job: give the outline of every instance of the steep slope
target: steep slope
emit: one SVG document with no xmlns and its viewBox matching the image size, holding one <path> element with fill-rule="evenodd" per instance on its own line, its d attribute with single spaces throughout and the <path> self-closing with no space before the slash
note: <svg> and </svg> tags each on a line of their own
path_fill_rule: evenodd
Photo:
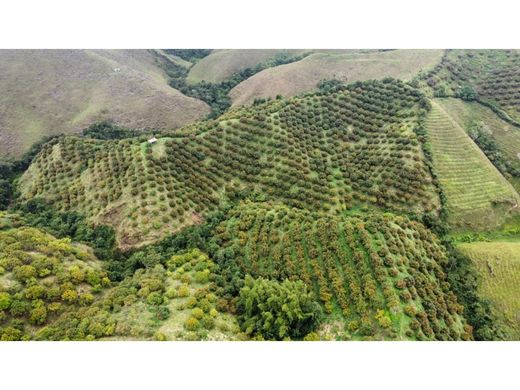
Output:
<svg viewBox="0 0 520 390">
<path fill-rule="evenodd" d="M 231 252 L 235 260 L 231 263 L 220 260 L 224 271 L 229 264 L 231 272 L 236 263 L 244 273 L 275 279 L 301 279 L 309 286 L 325 307 L 325 311 L 333 318 L 342 318 L 347 324 L 346 328 L 349 338 L 400 339 L 457 339 L 470 337 L 470 330 L 460 315 L 462 309 L 446 282 L 446 277 L 441 267 L 446 260 L 446 255 L 437 238 L 419 223 L 389 214 L 367 214 L 356 217 L 337 217 L 290 208 L 274 203 L 252 203 L 248 202 L 233 210 L 229 218 L 216 229 L 217 242 L 221 248 L 216 259 L 227 259 Z"/>
<path fill-rule="evenodd" d="M 454 229 L 488 229 L 500 225 L 518 205 L 520 197 L 511 185 L 489 161 L 484 154 L 465 132 L 446 112 L 437 102 L 432 101 L 432 109 L 427 118 L 426 125 L 431 143 L 434 167 L 439 177 L 440 183 L 446 197 L 450 223 Z"/>
<path fill-rule="evenodd" d="M 113 226 L 116 230 L 119 244 L 125 248 L 150 242 L 184 227 L 201 221 L 207 213 L 216 207 L 224 195 L 246 190 L 268 199 L 277 199 L 291 206 L 314 210 L 327 210 L 334 213 L 360 206 L 390 209 L 405 213 L 421 214 L 439 211 L 439 201 L 415 130 L 419 125 L 419 115 L 426 103 L 417 90 L 401 82 L 388 79 L 382 82 L 369 82 L 340 87 L 334 92 L 311 94 L 287 100 L 278 100 L 261 105 L 233 111 L 214 121 L 201 123 L 184 129 L 175 138 L 163 137 L 155 145 L 136 138 L 117 141 L 104 141 L 74 137 L 64 137 L 46 145 L 19 181 L 22 200 L 41 196 L 51 201 L 59 208 L 79 210 L 92 220 Z"/>
<path fill-rule="evenodd" d="M 252 103 L 257 98 L 275 97 L 279 94 L 286 96 L 292 96 L 305 91 L 313 90 L 321 80 L 334 78 L 344 81 L 352 82 L 357 80 L 380 79 L 386 77 L 393 77 L 406 80 L 410 80 L 422 70 L 427 70 L 434 67 L 441 59 L 443 50 L 394 50 L 393 51 L 366 53 L 316 53 L 296 62 L 267 69 L 255 75 L 244 81 L 231 90 L 229 94 L 232 99 L 234 106 Z"/>
<path fill-rule="evenodd" d="M 498 116 L 489 108 L 476 102 L 469 102 L 458 99 L 448 98 L 435 100 L 470 136 L 483 150 L 494 165 L 497 166 L 504 175 L 513 185 L 517 190 L 520 190 L 520 128 L 512 125 L 502 119 Z"/>
<path fill-rule="evenodd" d="M 474 262 L 481 276 L 480 285 L 480 293 L 491 302 L 494 310 L 508 328 L 509 332 L 508 338 L 511 340 L 520 340 L 520 242 L 493 241 L 491 242 L 476 242 L 459 244 L 458 248 Z"/>
<path fill-rule="evenodd" d="M 171 129 L 187 124 L 205 116 L 210 110 L 205 103 L 185 96 L 168 86 L 166 78 L 161 69 L 155 64 L 153 55 L 145 50 L 0 50 L 0 158 L 19 156 L 33 144 L 46 135 L 77 132 L 94 122 L 103 119 L 112 119 L 119 124 L 136 128 L 148 128 Z"/>
</svg>

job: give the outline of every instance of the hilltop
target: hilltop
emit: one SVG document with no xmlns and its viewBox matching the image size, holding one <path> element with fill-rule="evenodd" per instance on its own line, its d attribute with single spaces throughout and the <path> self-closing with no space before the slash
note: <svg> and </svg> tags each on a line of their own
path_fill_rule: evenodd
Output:
<svg viewBox="0 0 520 390">
<path fill-rule="evenodd" d="M 77 133 L 92 123 L 107 119 L 121 125 L 141 129 L 172 129 L 192 122 L 207 115 L 209 108 L 204 102 L 186 96 L 169 86 L 163 70 L 156 64 L 154 55 L 146 50 L 0 50 L 0 158 L 19 157 L 33 144 L 46 136 L 64 133 Z"/>
<path fill-rule="evenodd" d="M 274 98 L 280 94 L 287 97 L 315 89 L 319 82 L 325 79 L 337 79 L 341 81 L 350 83 L 358 80 L 381 79 L 385 77 L 392 77 L 406 81 L 413 79 L 422 71 L 432 70 L 441 61 L 443 50 L 394 50 L 379 52 L 370 52 L 352 50 L 344 52 L 317 52 L 295 62 L 266 69 L 242 82 L 231 90 L 229 94 L 234 106 L 252 103 L 256 98 Z"/>
<path fill-rule="evenodd" d="M 176 137 L 163 137 L 153 144 L 138 138 L 109 141 L 76 137 L 62 137 L 46 144 L 19 181 L 21 201 L 41 197 L 51 201 L 60 209 L 79 211 L 92 221 L 115 227 L 119 246 L 126 248 L 150 242 L 190 225 L 198 223 L 225 198 L 244 190 L 267 199 L 275 199 L 294 207 L 338 213 L 357 207 L 378 208 L 419 215 L 437 214 L 440 206 L 437 190 L 432 180 L 429 164 L 422 150 L 422 138 L 418 134 L 427 103 L 418 91 L 399 81 L 387 79 L 381 82 L 375 81 L 334 87 L 331 91 L 304 95 L 287 100 L 281 99 L 263 104 L 231 111 L 215 121 L 207 121 L 182 129 Z"/>
</svg>

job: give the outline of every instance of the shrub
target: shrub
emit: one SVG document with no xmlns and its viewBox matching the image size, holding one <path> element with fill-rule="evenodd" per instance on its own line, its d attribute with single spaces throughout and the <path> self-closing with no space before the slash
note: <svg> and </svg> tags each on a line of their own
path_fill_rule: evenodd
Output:
<svg viewBox="0 0 520 390">
<path fill-rule="evenodd" d="M 199 320 L 193 317 L 189 317 L 185 322 L 184 325 L 187 330 L 191 330 L 192 331 L 197 330 L 200 326 Z"/>
</svg>

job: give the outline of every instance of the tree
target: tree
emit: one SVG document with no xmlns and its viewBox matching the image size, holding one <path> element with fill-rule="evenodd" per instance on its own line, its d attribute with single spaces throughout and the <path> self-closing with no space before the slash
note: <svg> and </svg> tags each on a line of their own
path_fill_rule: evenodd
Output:
<svg viewBox="0 0 520 390">
<path fill-rule="evenodd" d="M 237 304 L 239 322 L 242 329 L 248 335 L 259 335 L 268 340 L 281 340 L 287 337 L 301 339 L 315 328 L 322 316 L 322 310 L 302 281 L 294 281 L 286 280 L 282 282 L 262 278 L 254 279 L 248 274 L 245 279 L 245 285 L 240 291 Z"/>
<path fill-rule="evenodd" d="M 5 292 L 0 292 L 0 310 L 3 310 L 8 309 L 11 303 L 11 298 L 9 293 Z"/>
<path fill-rule="evenodd" d="M 469 85 L 465 85 L 456 92 L 456 96 L 464 100 L 471 101 L 476 99 L 477 98 L 477 94 L 475 90 L 470 86 Z"/>
</svg>

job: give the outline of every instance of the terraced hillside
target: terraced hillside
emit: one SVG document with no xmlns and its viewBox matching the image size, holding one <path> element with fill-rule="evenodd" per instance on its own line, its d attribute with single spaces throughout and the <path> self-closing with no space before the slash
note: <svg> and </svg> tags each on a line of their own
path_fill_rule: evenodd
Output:
<svg viewBox="0 0 520 390">
<path fill-rule="evenodd" d="M 46 198 L 60 209 L 80 211 L 93 221 L 115 227 L 119 245 L 124 248 L 144 244 L 203 220 L 204 216 L 218 205 L 224 194 L 230 195 L 239 190 L 247 190 L 267 199 L 277 199 L 293 207 L 339 213 L 357 206 L 375 207 L 416 214 L 435 213 L 439 210 L 439 200 L 428 169 L 419 139 L 414 131 L 419 126 L 420 114 L 428 104 L 418 91 L 399 81 L 388 79 L 339 87 L 334 92 L 310 94 L 288 100 L 276 100 L 262 105 L 231 111 L 215 121 L 205 122 L 186 128 L 176 137 L 163 137 L 153 144 L 137 138 L 114 141 L 105 141 L 75 137 L 64 137 L 46 145 L 19 181 L 21 199 Z"/>
<path fill-rule="evenodd" d="M 202 101 L 185 96 L 168 85 L 166 75 L 156 64 L 153 54 L 145 50 L 0 50 L 0 158 L 18 157 L 29 149 L 33 143 L 40 141 L 44 136 L 65 133 L 77 133 L 94 122 L 110 118 L 120 125 L 139 128 L 173 129 L 202 118 L 209 113 L 209 107 Z"/>
<path fill-rule="evenodd" d="M 481 294 L 492 303 L 494 309 L 507 327 L 509 331 L 509 340 L 520 340 L 520 242 L 505 242 L 495 241 L 493 242 L 476 242 L 459 244 L 458 248 L 474 262 L 481 276 L 480 289 Z"/>
<path fill-rule="evenodd" d="M 231 90 L 229 94 L 235 106 L 252 103 L 256 98 L 274 98 L 280 94 L 287 97 L 315 89 L 318 83 L 324 79 L 336 79 L 346 82 L 353 82 L 358 80 L 381 79 L 385 77 L 393 77 L 405 80 L 411 80 L 421 71 L 426 71 L 434 68 L 441 59 L 443 54 L 443 50 L 394 50 L 382 52 L 362 52 L 356 51 L 344 53 L 316 53 L 296 62 L 267 69 L 245 80 Z"/>
<path fill-rule="evenodd" d="M 273 203 L 256 203 L 246 202 L 232 212 L 229 218 L 216 228 L 216 239 L 221 248 L 216 259 L 226 259 L 231 252 L 235 260 L 231 263 L 220 260 L 225 273 L 226 264 L 233 268 L 237 263 L 244 273 L 269 278 L 303 280 L 312 290 L 330 316 L 344 319 L 348 338 L 360 339 L 452 339 L 469 338 L 471 332 L 460 316 L 462 309 L 450 289 L 441 266 L 446 260 L 446 256 L 436 237 L 421 224 L 389 213 L 349 217 L 337 217 L 300 210 Z"/>
<path fill-rule="evenodd" d="M 476 91 L 479 98 L 505 111 L 507 115 L 516 120 L 520 120 L 520 51 L 516 50 L 449 50 L 437 67 L 425 77 L 426 83 L 440 96 L 464 94 L 464 86 L 471 86 Z"/>
<path fill-rule="evenodd" d="M 513 126 L 496 115 L 491 109 L 476 102 L 469 102 L 458 99 L 447 98 L 436 100 L 441 106 L 470 136 L 485 153 L 490 160 L 513 185 L 518 192 L 520 189 L 520 128 Z"/>
<path fill-rule="evenodd" d="M 450 223 L 454 229 L 475 229 L 492 228 L 499 225 L 518 207 L 519 197 L 517 193 L 511 185 L 489 161 L 484 154 L 465 132 L 446 112 L 437 102 L 432 101 L 432 109 L 427 118 L 426 124 L 431 142 L 434 166 L 439 178 L 441 186 L 446 197 Z"/>
</svg>

